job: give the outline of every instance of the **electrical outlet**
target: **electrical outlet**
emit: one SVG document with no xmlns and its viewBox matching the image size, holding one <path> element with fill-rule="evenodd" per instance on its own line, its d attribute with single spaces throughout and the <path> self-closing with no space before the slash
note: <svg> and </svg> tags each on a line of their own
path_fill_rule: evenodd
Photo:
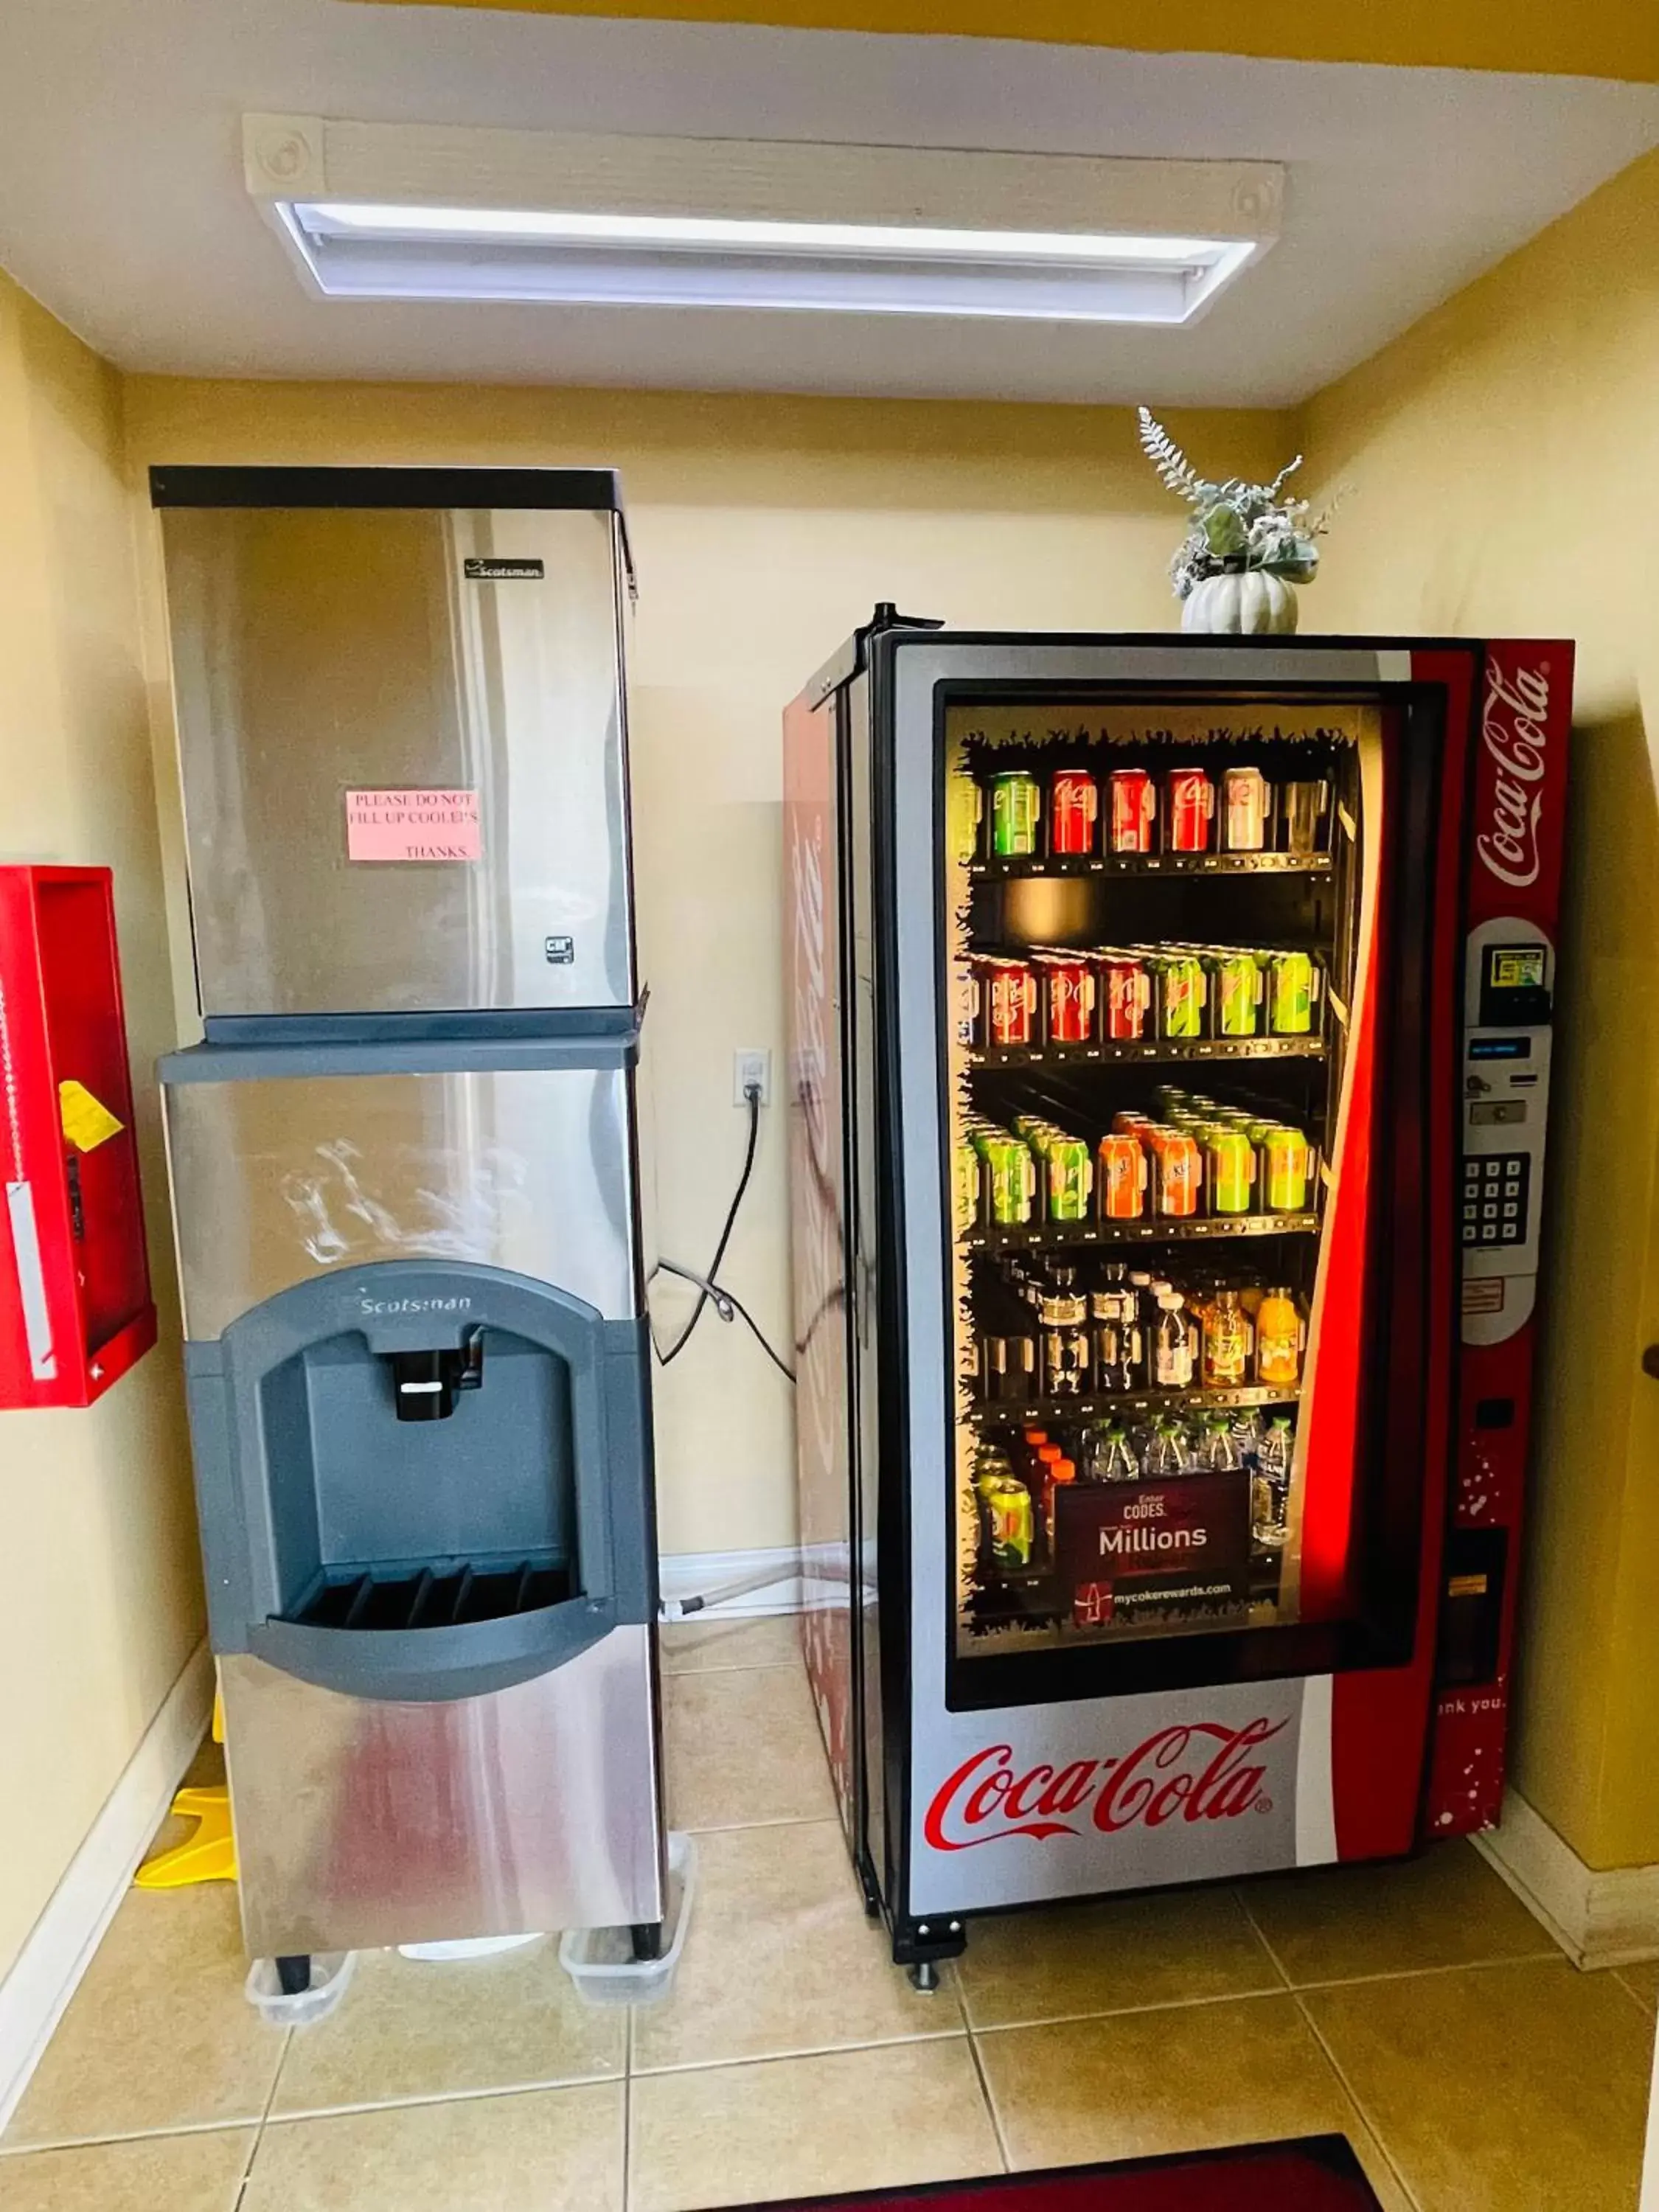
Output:
<svg viewBox="0 0 1659 2212">
<path fill-rule="evenodd" d="M 738 1108 L 747 1108 L 746 1092 L 750 1086 L 758 1086 L 761 1106 L 769 1105 L 770 1096 L 771 1052 L 765 1048 L 739 1048 L 734 1054 L 733 1103 Z"/>
</svg>

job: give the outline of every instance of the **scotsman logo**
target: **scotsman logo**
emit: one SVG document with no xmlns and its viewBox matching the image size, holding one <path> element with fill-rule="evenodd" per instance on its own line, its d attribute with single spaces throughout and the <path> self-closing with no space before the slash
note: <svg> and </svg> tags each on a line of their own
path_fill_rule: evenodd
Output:
<svg viewBox="0 0 1659 2212">
<path fill-rule="evenodd" d="M 1255 1755 L 1288 1724 L 1261 1717 L 1237 1729 L 1211 1723 L 1178 1723 L 1164 1728 L 1117 1759 L 1077 1760 L 1058 1769 L 1043 1764 L 1019 1774 L 1010 1745 L 996 1744 L 974 1753 L 943 1784 L 928 1808 L 923 1826 L 927 1841 L 935 1850 L 953 1852 L 1016 1834 L 1040 1839 L 1080 1832 L 1087 1824 L 1110 1834 L 1136 1825 L 1155 1829 L 1177 1818 L 1188 1823 L 1231 1820 L 1254 1809 L 1272 1809 L 1261 1787 L 1267 1771 Z"/>
<path fill-rule="evenodd" d="M 360 1310 L 364 1315 L 380 1316 L 415 1316 L 464 1312 L 471 1310 L 473 1302 L 468 1295 L 380 1300 L 361 1295 Z"/>
<path fill-rule="evenodd" d="M 1502 883 L 1520 889 L 1536 881 L 1540 866 L 1537 833 L 1546 763 L 1549 690 L 1547 665 L 1506 672 L 1494 661 L 1489 667 L 1482 730 L 1484 745 L 1496 768 L 1491 779 L 1492 820 L 1476 838 L 1476 848 L 1485 868 Z"/>
</svg>

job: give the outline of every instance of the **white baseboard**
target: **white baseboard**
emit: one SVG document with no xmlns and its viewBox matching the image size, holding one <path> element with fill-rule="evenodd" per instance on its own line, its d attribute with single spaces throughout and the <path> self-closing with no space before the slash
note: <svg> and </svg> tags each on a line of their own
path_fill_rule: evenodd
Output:
<svg viewBox="0 0 1659 2212">
<path fill-rule="evenodd" d="M 0 2130 L 8 2124 L 35 2067 L 112 1917 L 207 1729 L 216 1684 L 211 1656 L 204 1641 L 191 1655 L 0 1985 Z"/>
<path fill-rule="evenodd" d="M 797 1547 L 785 1547 L 712 1553 L 663 1555 L 659 1561 L 660 1591 L 664 1601 L 678 1603 L 695 1596 L 713 1595 L 717 1590 L 772 1570 L 773 1578 L 729 1599 L 708 1605 L 697 1617 L 730 1619 L 793 1613 L 801 1610 L 801 1557 Z"/>
<path fill-rule="evenodd" d="M 1500 1826 L 1473 1838 L 1477 1849 L 1578 1966 L 1590 1970 L 1659 1959 L 1659 1863 L 1598 1872 L 1589 1868 L 1528 1801 L 1511 1790 L 1506 1793 Z"/>
</svg>

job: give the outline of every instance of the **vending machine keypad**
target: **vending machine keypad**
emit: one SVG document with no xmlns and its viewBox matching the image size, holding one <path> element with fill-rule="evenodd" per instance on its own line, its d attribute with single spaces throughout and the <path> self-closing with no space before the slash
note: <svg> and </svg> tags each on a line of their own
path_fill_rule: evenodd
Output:
<svg viewBox="0 0 1659 2212">
<path fill-rule="evenodd" d="M 1531 1159 L 1527 1154 L 1471 1156 L 1464 1160 L 1462 1199 L 1462 1242 L 1467 1246 L 1516 1245 L 1526 1242 L 1531 1194 Z"/>
</svg>

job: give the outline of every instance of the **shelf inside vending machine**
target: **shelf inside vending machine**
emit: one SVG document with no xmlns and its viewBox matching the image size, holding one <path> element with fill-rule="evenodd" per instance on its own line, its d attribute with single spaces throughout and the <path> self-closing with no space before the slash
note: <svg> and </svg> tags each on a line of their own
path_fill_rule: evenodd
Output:
<svg viewBox="0 0 1659 2212">
<path fill-rule="evenodd" d="M 1109 876 L 1133 879 L 1163 876 L 1310 875 L 1331 873 L 1334 863 L 1330 852 L 1292 853 L 1271 851 L 1250 853 L 1157 853 L 1127 854 L 1057 854 L 974 858 L 968 866 L 971 878 L 982 880 Z"/>
</svg>

